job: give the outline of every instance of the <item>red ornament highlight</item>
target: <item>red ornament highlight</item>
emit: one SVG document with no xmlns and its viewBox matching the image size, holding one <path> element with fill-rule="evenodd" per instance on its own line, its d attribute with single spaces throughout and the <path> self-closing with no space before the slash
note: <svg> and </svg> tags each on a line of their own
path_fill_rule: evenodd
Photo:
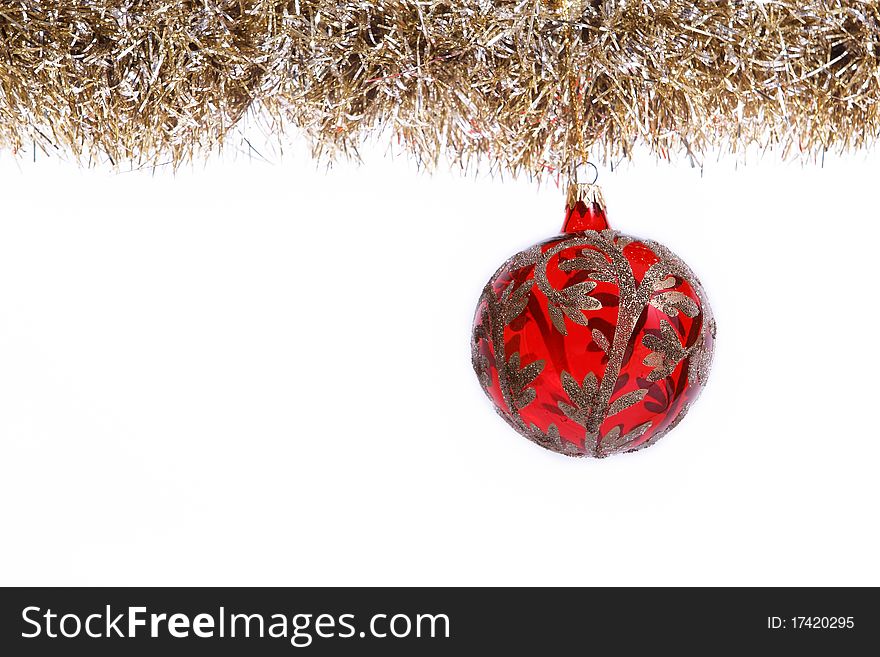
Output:
<svg viewBox="0 0 880 657">
<path fill-rule="evenodd" d="M 661 244 L 624 235 L 608 228 L 604 204 L 595 185 L 572 185 L 563 233 L 513 256 L 492 276 L 481 296 L 475 316 L 471 358 L 479 380 L 501 416 L 518 432 L 541 446 L 569 456 L 601 457 L 648 447 L 677 425 L 700 392 L 709 373 L 716 327 L 699 281 L 681 260 Z"/>
</svg>

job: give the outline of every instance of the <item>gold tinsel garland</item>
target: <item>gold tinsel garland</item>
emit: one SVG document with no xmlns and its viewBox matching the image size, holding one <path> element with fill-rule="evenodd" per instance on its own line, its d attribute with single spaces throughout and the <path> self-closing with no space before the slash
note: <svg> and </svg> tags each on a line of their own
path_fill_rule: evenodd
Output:
<svg viewBox="0 0 880 657">
<path fill-rule="evenodd" d="M 709 149 L 740 150 L 750 145 L 777 146 L 782 156 L 854 148 L 876 139 L 880 128 L 880 2 L 873 0 L 461 0 L 291 0 L 0 0 L 0 145 L 15 151 L 35 145 L 47 151 L 71 153 L 83 161 L 182 162 L 217 146 L 250 111 L 268 121 L 274 132 L 292 125 L 305 133 L 322 156 L 355 151 L 367 135 L 388 132 L 428 166 L 444 155 L 465 166 L 484 154 L 497 169 L 542 174 L 589 156 L 598 159 L 628 155 L 638 143 L 660 154 L 683 153 L 696 160 Z"/>
</svg>

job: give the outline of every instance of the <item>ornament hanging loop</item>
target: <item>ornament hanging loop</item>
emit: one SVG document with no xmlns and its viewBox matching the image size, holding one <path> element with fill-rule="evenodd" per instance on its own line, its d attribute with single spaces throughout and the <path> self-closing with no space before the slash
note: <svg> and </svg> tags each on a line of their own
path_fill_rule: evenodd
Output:
<svg viewBox="0 0 880 657">
<path fill-rule="evenodd" d="M 595 164 L 589 161 L 584 161 L 573 165 L 570 171 L 570 184 L 589 185 L 595 185 L 599 176 L 599 171 Z M 588 175 L 592 176 L 591 180 L 587 180 Z"/>
<path fill-rule="evenodd" d="M 597 166 L 590 161 L 582 161 L 571 165 L 570 170 L 570 176 L 566 202 L 567 216 L 564 231 L 579 230 L 584 230 L 583 222 L 572 222 L 575 209 L 580 209 L 580 214 L 590 211 L 601 217 L 599 224 L 605 224 L 605 203 L 600 188 L 596 183 L 599 173 Z"/>
<path fill-rule="evenodd" d="M 608 228 L 605 203 L 599 186 L 595 184 L 598 178 L 598 168 L 592 163 L 587 161 L 572 166 L 570 170 L 570 180 L 567 192 L 565 221 L 562 229 L 562 233 L 573 233 L 587 230 L 600 231 Z M 591 169 L 592 177 L 588 177 Z"/>
</svg>

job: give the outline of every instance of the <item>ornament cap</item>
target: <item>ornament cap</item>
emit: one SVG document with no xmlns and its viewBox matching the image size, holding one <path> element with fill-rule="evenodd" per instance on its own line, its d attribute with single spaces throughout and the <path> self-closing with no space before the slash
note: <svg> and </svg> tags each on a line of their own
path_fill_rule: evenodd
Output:
<svg viewBox="0 0 880 657">
<path fill-rule="evenodd" d="M 610 228 L 607 220 L 605 203 L 599 185 L 584 183 L 572 182 L 568 189 L 565 220 L 562 229 L 562 233 L 572 233 L 592 230 L 599 231 Z"/>
</svg>

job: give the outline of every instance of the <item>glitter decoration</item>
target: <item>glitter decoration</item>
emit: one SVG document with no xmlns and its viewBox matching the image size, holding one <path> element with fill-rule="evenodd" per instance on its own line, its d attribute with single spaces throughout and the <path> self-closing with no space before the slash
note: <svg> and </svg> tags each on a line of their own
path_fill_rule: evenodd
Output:
<svg viewBox="0 0 880 657">
<path fill-rule="evenodd" d="M 629 237 L 608 228 L 602 197 L 594 185 L 577 185 L 569 193 L 564 233 L 515 255 L 496 272 L 484 289 L 476 311 L 472 340 L 472 362 L 481 384 L 501 416 L 517 431 L 542 447 L 570 456 L 604 457 L 612 454 L 637 450 L 653 444 L 680 421 L 701 390 L 709 373 L 716 328 L 701 285 L 687 266 L 669 250 L 656 242 Z"/>
<path fill-rule="evenodd" d="M 122 165 L 180 164 L 225 145 L 253 150 L 240 128 L 246 118 L 274 139 L 292 129 L 308 138 L 317 157 L 355 156 L 366 139 L 380 136 L 397 144 L 427 168 L 444 158 L 471 170 L 482 160 L 496 172 L 555 175 L 568 161 L 625 157 L 640 145 L 665 158 L 679 154 L 698 166 L 710 149 L 740 153 L 747 147 L 774 148 L 779 157 L 815 157 L 830 149 L 849 150 L 875 141 L 880 130 L 880 6 L 875 0 L 657 0 L 643 3 L 623 0 L 284 0 L 57 0 L 5 0 L 0 6 L 0 146 L 19 153 L 34 149 L 70 156 L 85 164 L 104 162 Z"/>
</svg>

